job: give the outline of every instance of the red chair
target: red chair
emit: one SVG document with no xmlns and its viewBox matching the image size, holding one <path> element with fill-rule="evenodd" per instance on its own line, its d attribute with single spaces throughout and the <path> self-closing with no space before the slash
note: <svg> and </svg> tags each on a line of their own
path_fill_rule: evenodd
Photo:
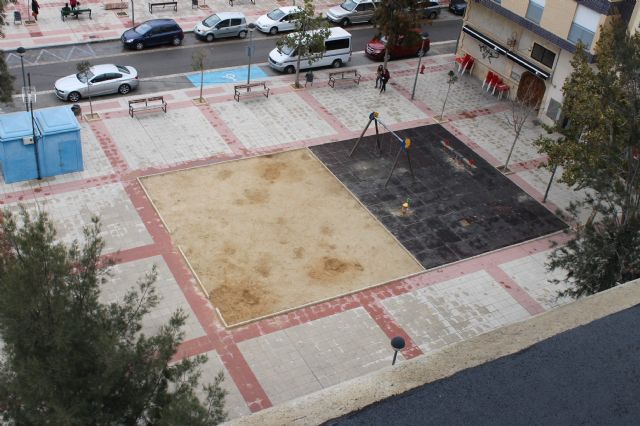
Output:
<svg viewBox="0 0 640 426">
<path fill-rule="evenodd" d="M 492 71 L 488 71 L 486 76 L 483 82 L 482 88 L 484 91 L 485 86 L 492 80 L 495 75 Z"/>
<path fill-rule="evenodd" d="M 488 92 L 493 90 L 498 84 L 502 83 L 501 79 L 497 74 L 493 74 L 493 78 L 489 80 L 488 84 L 487 82 L 486 91 Z"/>
<path fill-rule="evenodd" d="M 461 69 L 462 65 L 466 63 L 471 57 L 469 54 L 466 54 L 462 57 L 457 57 L 456 56 L 455 61 L 458 71 Z"/>
<path fill-rule="evenodd" d="M 468 73 L 470 74 L 472 70 L 475 63 L 475 61 L 473 57 L 469 56 L 468 60 L 464 63 L 462 65 L 460 73 L 462 76 L 465 72 L 466 71 L 470 72 Z"/>
<path fill-rule="evenodd" d="M 509 92 L 510 88 L 509 85 L 505 84 L 506 83 L 502 83 L 497 85 L 494 88 L 494 92 L 497 91 L 498 93 L 498 99 L 500 100 L 504 94 Z"/>
</svg>

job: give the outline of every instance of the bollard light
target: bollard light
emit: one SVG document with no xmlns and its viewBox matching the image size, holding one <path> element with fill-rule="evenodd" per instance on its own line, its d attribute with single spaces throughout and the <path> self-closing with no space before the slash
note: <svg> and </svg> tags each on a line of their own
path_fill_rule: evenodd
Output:
<svg viewBox="0 0 640 426">
<path fill-rule="evenodd" d="M 405 342 L 404 338 L 400 336 L 396 336 L 391 339 L 391 345 L 394 350 L 394 354 L 393 358 L 392 365 L 395 365 L 396 360 L 398 352 L 398 351 L 402 350 L 405 346 Z"/>
</svg>

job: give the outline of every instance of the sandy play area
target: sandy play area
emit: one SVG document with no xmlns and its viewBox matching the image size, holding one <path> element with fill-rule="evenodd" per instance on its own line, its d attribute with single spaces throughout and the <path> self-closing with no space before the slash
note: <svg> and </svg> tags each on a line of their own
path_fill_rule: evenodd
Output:
<svg viewBox="0 0 640 426">
<path fill-rule="evenodd" d="M 351 195 L 307 149 L 288 152 L 146 177 L 141 181 L 170 229 L 174 243 L 181 247 L 209 295 L 211 301 L 230 325 L 324 299 L 419 272 L 423 269 L 396 241 Z"/>
</svg>

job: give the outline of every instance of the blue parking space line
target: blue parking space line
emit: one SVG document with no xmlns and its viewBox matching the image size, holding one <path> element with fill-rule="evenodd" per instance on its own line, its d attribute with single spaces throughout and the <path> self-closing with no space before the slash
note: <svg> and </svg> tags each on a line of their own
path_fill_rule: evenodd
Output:
<svg viewBox="0 0 640 426">
<path fill-rule="evenodd" d="M 248 70 L 246 66 L 242 68 L 230 69 L 219 71 L 209 71 L 204 73 L 203 80 L 204 85 L 223 84 L 230 84 L 228 83 L 239 84 L 246 83 Z M 251 66 L 251 80 L 260 79 L 269 76 L 257 66 Z M 196 73 L 186 76 L 195 87 L 200 87 L 200 73 Z"/>
</svg>

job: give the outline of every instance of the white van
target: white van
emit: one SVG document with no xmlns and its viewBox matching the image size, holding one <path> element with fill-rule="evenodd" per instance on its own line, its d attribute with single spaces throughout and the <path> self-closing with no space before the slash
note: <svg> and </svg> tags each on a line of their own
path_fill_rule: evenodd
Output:
<svg viewBox="0 0 640 426">
<path fill-rule="evenodd" d="M 330 34 L 325 41 L 325 52 L 321 58 L 309 65 L 308 60 L 304 57 L 301 58 L 300 65 L 301 69 L 324 67 L 325 66 L 331 66 L 338 68 L 350 61 L 352 52 L 351 41 L 352 35 L 344 29 L 338 27 L 334 27 L 330 29 Z M 270 52 L 268 59 L 269 65 L 273 68 L 281 72 L 292 73 L 296 72 L 297 58 L 297 54 L 296 49 L 284 46 L 282 50 L 274 49 Z"/>
</svg>

